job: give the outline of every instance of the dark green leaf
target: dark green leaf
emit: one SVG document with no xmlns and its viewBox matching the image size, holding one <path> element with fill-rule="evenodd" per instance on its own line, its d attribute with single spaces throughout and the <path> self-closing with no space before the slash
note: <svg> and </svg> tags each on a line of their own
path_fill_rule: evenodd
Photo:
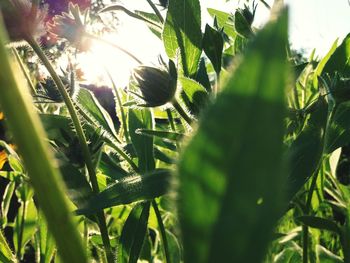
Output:
<svg viewBox="0 0 350 263">
<path fill-rule="evenodd" d="M 221 33 L 214 29 L 208 25 L 206 25 L 205 32 L 203 38 L 203 49 L 205 53 L 208 57 L 212 63 L 215 70 L 217 74 L 219 74 L 221 70 L 222 53 L 224 44 L 223 39 Z"/>
<path fill-rule="evenodd" d="M 128 176 L 117 182 L 108 186 L 105 190 L 94 196 L 82 207 L 75 212 L 78 214 L 91 214 L 103 209 L 123 204 L 127 204 L 142 200 L 150 200 L 167 193 L 170 184 L 171 176 L 169 170 L 159 169 L 147 174 L 142 175 Z"/>
<path fill-rule="evenodd" d="M 136 133 L 139 134 L 152 137 L 156 136 L 157 137 L 170 140 L 173 141 L 177 141 L 181 139 L 184 135 L 185 134 L 175 132 L 159 130 L 137 129 L 139 130 L 136 130 Z"/>
<path fill-rule="evenodd" d="M 87 121 L 92 125 L 98 128 L 102 127 L 104 132 L 106 132 L 115 139 L 119 141 L 115 131 L 113 122 L 109 115 L 106 111 L 100 104 L 95 97 L 92 92 L 88 91 L 87 89 L 81 88 L 77 96 L 77 102 L 79 106 L 84 112 L 88 116 Z"/>
<path fill-rule="evenodd" d="M 199 66 L 195 80 L 201 84 L 207 91 L 208 92 L 212 91 L 211 90 L 211 85 L 209 79 L 209 78 L 206 67 L 206 63 L 204 58 L 201 58 Z"/>
<path fill-rule="evenodd" d="M 235 28 L 237 33 L 243 37 L 248 38 L 250 38 L 251 37 L 253 33 L 250 25 L 241 12 L 237 11 L 235 13 L 234 19 L 235 23 L 234 21 Z"/>
<path fill-rule="evenodd" d="M 301 216 L 296 219 L 305 225 L 310 227 L 322 230 L 326 230 L 334 232 L 338 234 L 342 233 L 341 232 L 341 230 L 339 226 L 334 221 L 327 219 L 314 216 Z"/>
<path fill-rule="evenodd" d="M 147 226 L 150 208 L 150 202 L 146 202 L 144 203 L 138 204 L 133 208 L 128 217 L 124 225 L 119 242 L 118 255 L 119 261 L 121 262 L 136 263 L 139 257 L 145 237 L 147 229 Z"/>
<path fill-rule="evenodd" d="M 129 132 L 134 149 L 135 148 L 138 158 L 138 165 L 141 172 L 152 171 L 155 167 L 154 155 L 153 150 L 153 138 L 140 135 L 136 133 L 136 130 L 141 129 L 154 129 L 154 124 L 153 117 L 150 110 L 146 108 L 140 109 L 129 109 Z"/>
<path fill-rule="evenodd" d="M 105 175 L 115 180 L 119 180 L 123 178 L 129 174 L 121 167 L 120 166 L 117 161 L 114 160 L 114 156 L 110 155 L 107 154 L 103 152 L 99 163 L 99 170 Z"/>
<path fill-rule="evenodd" d="M 350 77 L 350 60 L 349 62 L 350 54 L 350 34 L 345 37 L 345 38 L 342 43 L 339 47 L 335 49 L 334 53 L 332 53 L 328 60 L 327 60 L 323 69 L 322 74 L 330 73 L 332 76 L 336 71 L 340 73 L 345 77 Z M 333 50 L 332 48 L 331 51 Z"/>
<path fill-rule="evenodd" d="M 326 142 L 325 153 L 331 153 L 338 148 L 350 144 L 350 122 L 349 118 L 350 112 L 350 102 L 345 102 L 340 104 L 333 110 L 334 112 L 328 128 Z"/>
<path fill-rule="evenodd" d="M 201 12 L 199 0 L 183 0 L 181 1 L 170 1 L 169 3 L 168 10 L 163 32 L 163 40 L 166 52 L 170 59 L 174 59 L 176 56 L 178 47 L 180 50 L 184 76 L 193 76 L 196 74 L 201 54 L 202 46 L 201 19 Z"/>
<path fill-rule="evenodd" d="M 261 262 L 283 204 L 283 190 L 281 186 L 286 182 L 282 166 L 282 160 L 284 125 L 284 91 L 289 78 L 285 50 L 287 42 L 287 16 L 285 12 L 277 22 L 271 23 L 260 33 L 247 51 L 244 59 L 229 78 L 221 93 L 200 120 L 198 130 L 181 156 L 178 169 L 179 181 L 179 215 L 182 228 L 185 262 Z M 252 253 L 252 244 L 254 244 L 254 253 Z"/>
<path fill-rule="evenodd" d="M 324 148 L 324 134 L 326 127 L 328 111 L 328 106 L 324 98 L 320 97 L 316 105 L 316 109 L 312 113 L 304 129 L 295 140 L 288 149 L 286 153 L 286 156 L 290 164 L 290 172 L 287 185 L 288 189 L 288 199 L 292 198 L 305 183 L 318 169 L 322 156 Z"/>
</svg>

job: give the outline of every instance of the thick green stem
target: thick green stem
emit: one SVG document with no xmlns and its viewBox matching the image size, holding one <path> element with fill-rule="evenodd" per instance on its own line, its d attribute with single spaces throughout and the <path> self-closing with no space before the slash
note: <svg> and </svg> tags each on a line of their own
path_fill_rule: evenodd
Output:
<svg viewBox="0 0 350 263">
<path fill-rule="evenodd" d="M 166 233 L 165 227 L 157 204 L 155 200 L 153 200 L 152 203 L 153 208 L 155 212 L 157 218 L 158 224 L 160 230 L 163 243 L 165 257 L 167 263 L 171 263 L 171 259 L 170 256 L 168 243 Z"/>
<path fill-rule="evenodd" d="M 192 121 L 192 119 L 181 106 L 175 98 L 172 102 L 172 104 L 182 118 L 190 125 L 191 125 Z"/>
<path fill-rule="evenodd" d="M 303 245 L 303 256 L 302 254 L 303 259 L 303 263 L 308 263 L 308 238 L 309 240 L 308 231 L 308 227 L 304 225 L 302 228 Z"/>
<path fill-rule="evenodd" d="M 81 238 L 71 217 L 71 213 L 64 192 L 64 186 L 59 171 L 55 168 L 53 156 L 45 140 L 46 136 L 39 118 L 32 105 L 30 96 L 28 90 L 24 88 L 23 78 L 17 76 L 18 68 L 15 69 L 12 64 L 6 46 L 7 40 L 2 22 L 0 20 L 0 58 L 1 62 L 0 79 L 0 105 L 7 118 L 7 123 L 12 132 L 13 137 L 16 144 L 22 157 L 30 178 L 30 182 L 33 187 L 39 204 L 46 218 L 49 228 L 55 239 L 61 257 L 64 262 L 87 262 L 85 251 L 83 247 Z"/>
<path fill-rule="evenodd" d="M 93 191 L 95 194 L 99 193 L 99 188 L 97 178 L 89 149 L 87 143 L 86 138 L 84 133 L 80 122 L 72 101 L 65 87 L 60 78 L 57 74 L 50 62 L 36 41 L 32 38 L 28 38 L 27 41 L 41 60 L 50 74 L 56 85 L 64 101 L 72 120 L 74 127 L 76 131 L 79 142 L 84 159 L 88 172 Z M 96 214 L 97 216 L 100 230 L 103 241 L 106 251 L 107 258 L 109 263 L 114 262 L 114 257 L 110 245 L 105 219 L 103 211 Z M 113 261 L 109 260 L 113 259 Z"/>
<path fill-rule="evenodd" d="M 91 34 L 87 33 L 85 33 L 84 36 L 91 39 L 102 43 L 110 46 L 119 50 L 127 55 L 137 62 L 139 64 L 143 64 L 142 61 L 135 56 L 131 53 L 122 47 L 114 43 L 112 43 L 106 40 Z"/>
<path fill-rule="evenodd" d="M 164 19 L 161 14 L 157 7 L 156 7 L 152 1 L 153 0 L 147 0 L 148 3 L 154 11 L 157 16 L 162 24 L 164 23 Z"/>
<path fill-rule="evenodd" d="M 35 96 L 36 94 L 36 90 L 27 71 L 27 70 L 24 65 L 22 60 L 16 48 L 12 48 L 12 51 L 14 54 L 18 63 L 19 64 L 22 71 L 32 92 Z"/>
</svg>

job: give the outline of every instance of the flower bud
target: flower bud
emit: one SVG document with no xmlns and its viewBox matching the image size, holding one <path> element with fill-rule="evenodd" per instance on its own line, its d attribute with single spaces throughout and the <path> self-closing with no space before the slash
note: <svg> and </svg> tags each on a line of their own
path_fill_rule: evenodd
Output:
<svg viewBox="0 0 350 263">
<path fill-rule="evenodd" d="M 146 102 L 143 106 L 150 107 L 155 107 L 163 105 L 172 100 L 174 96 L 176 91 L 177 81 L 177 75 L 175 66 L 173 62 L 169 60 L 169 70 L 162 69 L 148 66 L 140 66 L 135 69 L 133 73 L 133 78 L 137 86 L 140 90 L 142 94 L 141 98 Z"/>
<path fill-rule="evenodd" d="M 4 20 L 5 26 L 9 36 L 11 42 L 17 42 L 29 39 L 30 38 L 37 38 L 45 34 L 45 24 L 44 20 L 47 13 L 47 8 L 40 9 L 37 5 L 33 4 L 28 0 L 8 0 L 4 1 L 2 0 L 0 4 L 0 9 Z"/>
</svg>

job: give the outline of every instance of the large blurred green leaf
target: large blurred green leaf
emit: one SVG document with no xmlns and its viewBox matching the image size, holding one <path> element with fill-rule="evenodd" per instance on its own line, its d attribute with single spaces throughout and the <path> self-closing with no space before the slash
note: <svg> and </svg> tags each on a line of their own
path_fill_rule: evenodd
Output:
<svg viewBox="0 0 350 263">
<path fill-rule="evenodd" d="M 231 75 L 216 100 L 203 115 L 196 133 L 181 156 L 178 168 L 180 182 L 179 191 L 179 210 L 185 254 L 184 258 L 185 262 L 261 262 L 283 204 L 283 185 L 285 181 L 282 163 L 284 124 L 284 91 L 288 78 L 288 68 L 285 52 L 287 41 L 287 16 L 285 12 L 278 21 L 270 23 L 258 36 L 247 51 L 242 62 Z"/>
<path fill-rule="evenodd" d="M 169 3 L 167 15 L 163 31 L 163 40 L 166 52 L 170 59 L 174 59 L 177 53 L 177 49 L 180 49 L 182 63 L 185 76 L 193 76 L 197 71 L 198 66 L 201 53 L 202 42 L 201 21 L 201 9 L 199 0 L 184 0 L 178 1 L 174 0 L 170 0 Z"/>
<path fill-rule="evenodd" d="M 321 160 L 324 148 L 324 138 L 327 121 L 328 111 L 328 106 L 323 97 L 320 97 L 317 103 L 316 108 L 312 113 L 305 127 L 288 149 L 286 153 L 286 157 L 289 161 L 290 165 L 290 171 L 287 184 L 288 198 L 292 198 L 311 176 L 318 170 Z"/>
<path fill-rule="evenodd" d="M 129 109 L 129 132 L 133 146 L 136 151 L 138 158 L 138 166 L 141 172 L 152 171 L 155 167 L 154 155 L 153 144 L 153 137 L 148 137 L 135 133 L 139 129 L 154 129 L 154 123 L 152 114 L 150 110 L 146 108 L 140 109 Z"/>
<path fill-rule="evenodd" d="M 136 263 L 141 251 L 143 243 L 145 238 L 150 208 L 150 202 L 146 202 L 144 203 L 138 204 L 133 208 L 128 217 L 125 223 L 121 234 L 119 246 L 118 251 L 118 262 L 123 262 Z"/>
<path fill-rule="evenodd" d="M 160 169 L 147 174 L 142 175 L 128 176 L 117 182 L 108 186 L 105 190 L 94 196 L 82 207 L 75 212 L 78 214 L 91 214 L 101 210 L 102 209 L 124 204 L 128 204 L 134 202 L 142 200 L 150 200 L 167 193 L 171 179 L 170 170 Z"/>
</svg>

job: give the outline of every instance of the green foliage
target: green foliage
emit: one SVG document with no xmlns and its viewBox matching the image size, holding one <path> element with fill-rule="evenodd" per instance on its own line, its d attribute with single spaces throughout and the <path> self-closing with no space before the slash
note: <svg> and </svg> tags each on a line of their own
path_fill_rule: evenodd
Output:
<svg viewBox="0 0 350 263">
<path fill-rule="evenodd" d="M 0 112 L 0 189 L 3 194 L 1 204 L 0 262 L 19 262 L 31 260 L 36 263 L 67 262 L 188 262 L 302 262 L 307 263 L 350 262 L 350 124 L 349 119 L 350 79 L 350 34 L 338 45 L 336 40 L 324 58 L 316 58 L 314 52 L 308 60 L 301 51 L 291 49 L 288 42 L 287 11 L 279 10 L 277 1 L 272 8 L 264 1 L 240 3 L 236 10 L 201 9 L 201 0 L 159 1 L 164 10 L 159 10 L 157 3 L 147 0 L 150 10 L 132 10 L 128 3 L 107 5 L 103 0 L 82 18 L 78 5 L 68 7 L 74 16 L 63 15 L 50 30 L 70 36 L 54 44 L 40 46 L 28 30 L 25 39 L 31 48 L 13 47 L 20 69 L 14 66 L 4 44 L 7 38 L 0 33 L 0 104 L 4 114 Z M 159 58 L 159 66 L 139 65 L 132 72 L 128 87 L 119 87 L 116 69 L 108 69 L 108 79 L 100 79 L 104 86 L 112 84 L 113 92 L 106 92 L 110 105 L 105 105 L 99 96 L 105 88 L 93 93 L 89 91 L 93 83 L 80 85 L 78 47 L 87 50 L 95 42 L 116 48 L 141 65 L 141 60 L 124 48 L 103 38 L 104 32 L 111 32 L 124 24 L 118 22 L 120 11 L 138 23 L 144 23 L 164 46 L 166 54 Z M 42 81 L 42 67 L 33 66 L 37 55 L 47 71 L 50 91 L 55 98 L 42 99 L 43 92 L 38 83 Z M 261 7 L 271 9 L 271 21 L 262 28 L 255 28 L 254 17 Z M 21 70 L 31 90 L 34 103 L 25 91 Z M 33 11 L 43 14 L 41 7 L 33 0 Z M 71 72 L 70 78 L 61 78 L 57 73 L 64 71 Z M 202 11 L 208 11 L 210 17 L 203 24 Z M 61 65 L 61 59 L 69 61 L 68 70 Z M 111 52 L 110 60 L 119 60 L 119 56 Z M 146 103 L 138 103 L 141 96 Z"/>
</svg>

